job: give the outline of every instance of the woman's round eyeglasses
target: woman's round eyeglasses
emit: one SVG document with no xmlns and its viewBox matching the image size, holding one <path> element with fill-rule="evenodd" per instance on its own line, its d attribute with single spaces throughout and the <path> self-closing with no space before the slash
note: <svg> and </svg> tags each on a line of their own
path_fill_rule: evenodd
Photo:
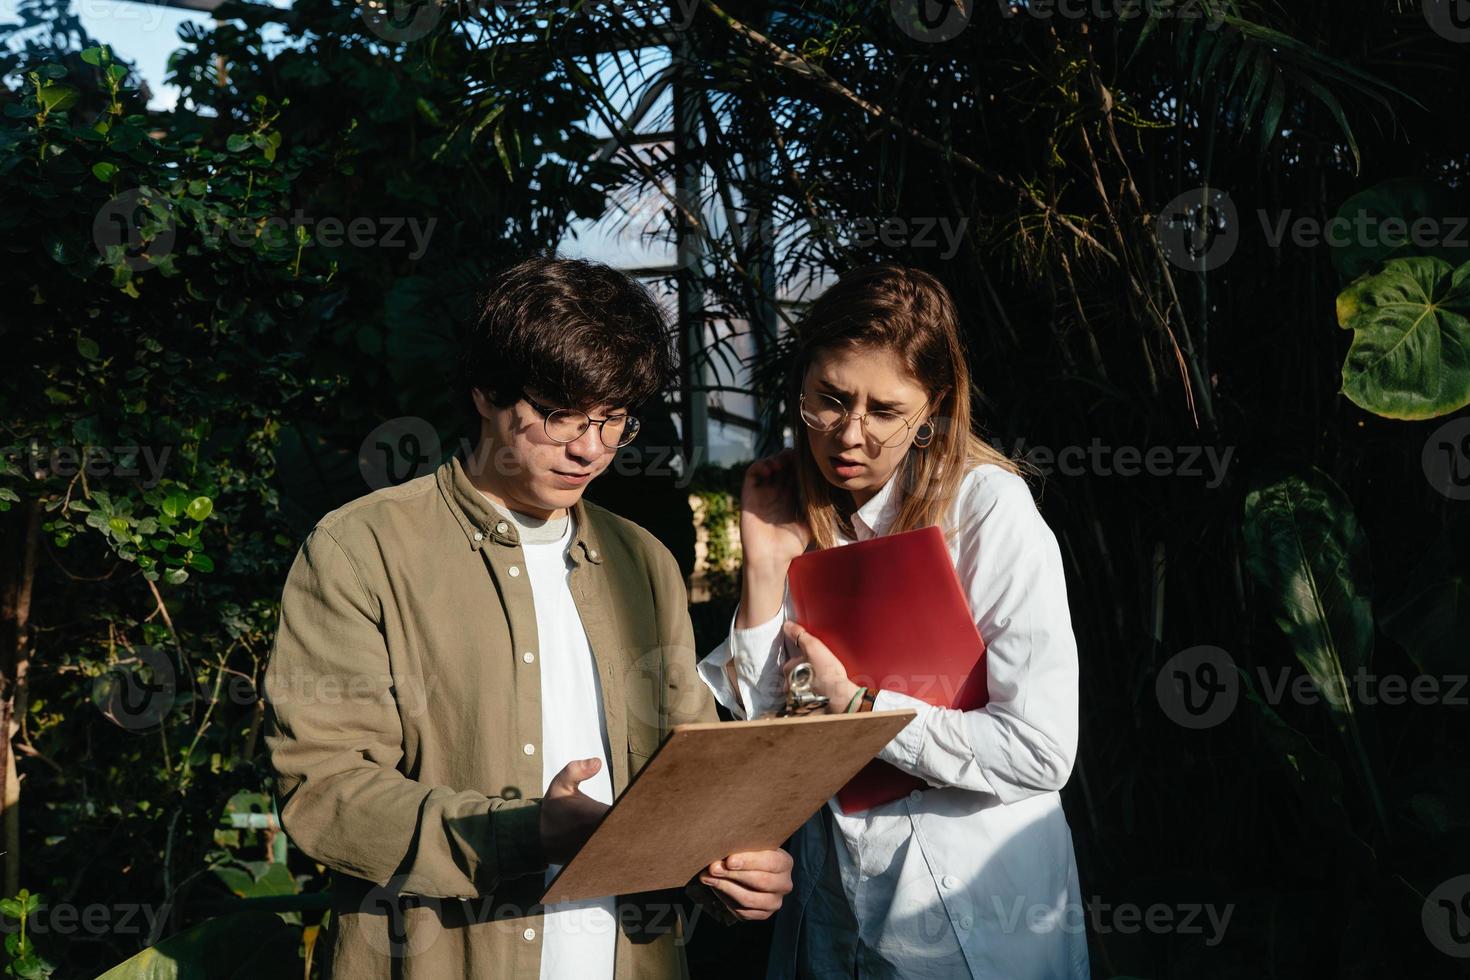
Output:
<svg viewBox="0 0 1470 980">
<path fill-rule="evenodd" d="M 837 399 L 831 395 L 801 393 L 799 401 L 799 409 L 802 420 L 811 429 L 822 432 L 830 432 L 845 426 L 852 417 L 858 418 L 865 435 L 885 448 L 896 445 L 906 437 L 914 422 L 926 410 L 921 408 L 911 419 L 892 411 L 874 411 L 859 415 L 850 411 Z"/>
<path fill-rule="evenodd" d="M 639 432 L 640 422 L 636 417 L 626 414 L 610 416 L 602 419 L 593 418 L 586 413 L 576 409 L 554 408 L 540 404 L 522 393 L 524 400 L 542 417 L 546 435 L 556 443 L 567 444 L 576 441 L 592 425 L 599 426 L 601 442 L 608 448 L 615 449 L 630 444 Z"/>
</svg>

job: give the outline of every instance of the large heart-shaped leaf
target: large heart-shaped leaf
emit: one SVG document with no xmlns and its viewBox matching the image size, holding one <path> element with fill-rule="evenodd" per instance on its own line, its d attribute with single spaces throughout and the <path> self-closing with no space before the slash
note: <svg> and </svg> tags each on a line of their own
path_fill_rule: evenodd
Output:
<svg viewBox="0 0 1470 980">
<path fill-rule="evenodd" d="M 1342 370 L 1342 393 L 1362 408 L 1388 418 L 1412 420 L 1440 417 L 1470 404 L 1470 262 L 1456 270 L 1439 258 L 1419 257 L 1389 261 L 1382 272 L 1354 281 L 1336 299 L 1339 325 L 1355 333 Z"/>
<path fill-rule="evenodd" d="M 249 910 L 211 919 L 142 951 L 103 974 L 98 980 L 244 980 L 250 978 L 300 975 L 302 968 L 299 952 L 301 932 L 272 912 Z"/>
<path fill-rule="evenodd" d="M 1470 259 L 1470 247 L 1465 244 L 1465 207 L 1456 194 L 1438 182 L 1416 179 L 1391 179 L 1354 194 L 1343 202 L 1334 219 L 1331 260 L 1346 281 L 1378 269 L 1381 264 L 1391 259 L 1415 256 L 1435 256 L 1457 266 Z"/>
<path fill-rule="evenodd" d="M 1367 792 L 1381 816 L 1384 812 L 1353 694 L 1354 681 L 1366 672 L 1372 655 L 1374 627 L 1370 596 L 1370 570 L 1368 546 L 1346 494 L 1325 474 L 1314 470 L 1309 477 L 1288 475 L 1251 491 L 1246 497 L 1243 530 L 1247 565 L 1259 588 L 1259 595 L 1288 639 L 1296 659 L 1309 674 L 1357 766 Z"/>
</svg>

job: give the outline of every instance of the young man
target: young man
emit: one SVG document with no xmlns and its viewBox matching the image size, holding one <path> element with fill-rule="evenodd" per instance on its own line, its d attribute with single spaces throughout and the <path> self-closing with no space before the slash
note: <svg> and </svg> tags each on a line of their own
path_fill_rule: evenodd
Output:
<svg viewBox="0 0 1470 980">
<path fill-rule="evenodd" d="M 283 827 L 302 851 L 334 871 L 329 971 L 334 978 L 445 978 L 609 980 L 687 977 L 678 891 L 541 908 L 536 898 L 675 723 L 716 719 L 712 698 L 697 676 L 684 582 L 673 556 L 646 531 L 580 498 L 638 429 L 632 409 L 667 383 L 674 367 L 662 315 L 647 289 L 610 268 L 579 261 L 534 258 L 495 280 L 466 352 L 467 382 L 481 423 L 478 447 L 467 459 L 453 458 L 429 476 L 368 495 L 322 518 L 299 553 L 284 590 L 280 628 L 264 685 L 270 712 L 267 739 Z M 724 919 L 766 919 L 791 889 L 790 856 L 781 850 L 734 855 L 709 867 L 687 889 L 688 896 Z"/>
</svg>

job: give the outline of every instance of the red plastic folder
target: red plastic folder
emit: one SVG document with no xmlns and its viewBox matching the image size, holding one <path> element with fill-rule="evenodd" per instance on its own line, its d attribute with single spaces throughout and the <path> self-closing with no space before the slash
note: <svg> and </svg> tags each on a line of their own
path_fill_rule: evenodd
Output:
<svg viewBox="0 0 1470 980">
<path fill-rule="evenodd" d="M 969 709 L 983 707 L 988 699 L 984 642 L 974 622 L 940 528 L 934 526 L 804 554 L 792 562 L 788 579 L 795 620 L 825 643 L 841 661 L 855 684 L 907 694 L 938 707 Z M 843 811 L 850 814 L 901 798 L 913 790 L 926 788 L 929 783 L 876 758 L 836 794 Z"/>
</svg>

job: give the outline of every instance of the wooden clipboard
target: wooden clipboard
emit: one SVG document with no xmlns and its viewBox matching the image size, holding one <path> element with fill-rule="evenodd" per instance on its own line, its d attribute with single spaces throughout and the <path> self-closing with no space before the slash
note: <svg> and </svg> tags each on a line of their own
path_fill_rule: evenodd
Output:
<svg viewBox="0 0 1470 980">
<path fill-rule="evenodd" d="M 546 888 L 541 900 L 544 905 L 681 887 L 715 860 L 736 852 L 777 848 L 877 754 L 916 715 L 912 709 L 676 725 L 654 755 L 601 820 L 587 841 Z"/>
</svg>

